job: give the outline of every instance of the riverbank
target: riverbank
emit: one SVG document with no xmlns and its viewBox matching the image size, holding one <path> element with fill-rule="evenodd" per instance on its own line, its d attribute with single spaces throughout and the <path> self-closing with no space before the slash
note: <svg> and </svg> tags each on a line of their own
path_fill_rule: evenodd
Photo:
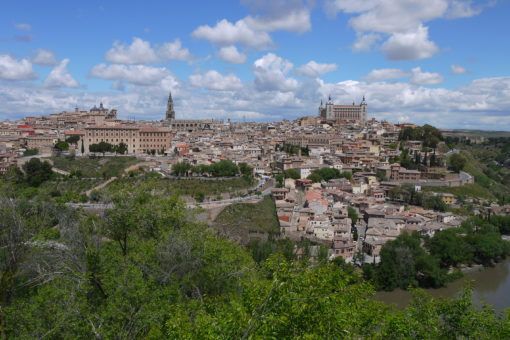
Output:
<svg viewBox="0 0 510 340">
<path fill-rule="evenodd" d="M 510 259 L 506 259 L 493 267 L 483 268 L 465 273 L 463 277 L 455 281 L 450 283 L 445 287 L 434 289 L 424 289 L 435 298 L 449 298 L 458 296 L 469 283 L 472 283 L 473 293 L 473 302 L 478 306 L 485 304 L 491 305 L 496 311 L 501 312 L 510 307 Z M 375 293 L 375 299 L 390 304 L 392 304 L 401 309 L 408 306 L 412 298 L 410 292 L 400 289 L 389 292 L 382 291 Z"/>
</svg>

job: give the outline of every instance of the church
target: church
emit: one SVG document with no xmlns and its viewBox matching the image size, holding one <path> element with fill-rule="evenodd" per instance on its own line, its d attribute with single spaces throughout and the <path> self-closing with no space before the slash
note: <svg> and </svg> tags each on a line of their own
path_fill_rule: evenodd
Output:
<svg viewBox="0 0 510 340">
<path fill-rule="evenodd" d="M 200 130 L 211 130 L 215 122 L 211 119 L 207 120 L 194 120 L 176 119 L 173 100 L 171 92 L 170 91 L 167 103 L 167 109 L 165 114 L 165 118 L 166 124 L 170 127 L 172 131 L 192 132 Z"/>
</svg>

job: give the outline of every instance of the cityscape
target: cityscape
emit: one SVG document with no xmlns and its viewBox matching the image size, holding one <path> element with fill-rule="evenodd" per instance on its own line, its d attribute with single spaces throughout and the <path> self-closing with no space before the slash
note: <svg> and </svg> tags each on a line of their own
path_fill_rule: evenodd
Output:
<svg viewBox="0 0 510 340">
<path fill-rule="evenodd" d="M 442 0 L 426 1 L 245 1 L 203 5 L 135 4 L 91 3 L 76 7 L 67 3 L 48 16 L 66 13 L 79 23 L 90 13 L 147 13 L 147 18 L 133 17 L 132 28 L 121 27 L 133 41 L 97 36 L 97 45 L 111 44 L 102 61 L 84 73 L 89 62 L 96 63 L 96 47 L 80 57 L 79 49 L 41 48 L 26 52 L 52 35 L 64 44 L 66 32 L 57 33 L 42 17 L 47 10 L 34 3 L 41 13 L 22 16 L 25 4 L 2 4 L 16 19 L 0 15 L 0 21 L 17 35 L 0 40 L 0 224 L 0 338 L 171 338 L 182 339 L 269 338 L 464 338 L 496 339 L 509 337 L 510 279 L 510 79 L 502 61 L 508 46 L 492 46 L 487 55 L 468 48 L 486 43 L 457 38 L 472 29 L 457 21 L 475 21 L 482 36 L 508 24 L 500 16 L 510 13 L 509 4 L 498 2 Z M 166 24 L 179 34 L 172 42 L 151 44 L 149 36 L 159 36 L 161 11 L 175 10 L 175 22 Z M 316 35 L 341 22 L 350 33 L 352 47 L 333 47 L 336 43 Z M 310 61 L 294 68 L 291 50 L 298 61 L 314 53 L 325 62 Z M 84 43 L 95 33 L 72 27 Z M 326 43 L 327 52 L 316 51 L 314 38 Z M 112 23 L 128 25 L 123 19 L 112 19 Z M 181 38 L 185 27 L 192 40 Z M 80 66 L 67 68 L 75 58 Z M 228 19 L 220 15 L 230 7 Z M 197 46 L 207 40 L 209 47 Z"/>
</svg>

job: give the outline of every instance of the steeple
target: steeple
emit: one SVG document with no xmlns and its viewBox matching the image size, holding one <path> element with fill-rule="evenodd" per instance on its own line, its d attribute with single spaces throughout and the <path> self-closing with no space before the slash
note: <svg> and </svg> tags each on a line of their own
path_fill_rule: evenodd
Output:
<svg viewBox="0 0 510 340">
<path fill-rule="evenodd" d="M 175 118 L 175 114 L 173 102 L 172 96 L 170 91 L 169 95 L 167 105 L 166 115 L 165 116 L 166 120 L 174 120 Z"/>
</svg>

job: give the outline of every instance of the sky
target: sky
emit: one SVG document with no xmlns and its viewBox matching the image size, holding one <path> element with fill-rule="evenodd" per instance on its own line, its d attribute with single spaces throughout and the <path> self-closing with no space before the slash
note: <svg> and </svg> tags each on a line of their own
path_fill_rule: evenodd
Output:
<svg viewBox="0 0 510 340">
<path fill-rule="evenodd" d="M 368 104 L 369 116 L 394 122 L 428 123 L 443 128 L 510 130 L 510 39 L 510 0 L 315 0 L 116 1 L 59 1 L 3 1 L 0 5 L 0 119 L 16 119 L 27 115 L 46 114 L 79 108 L 88 109 L 103 102 L 106 107 L 118 109 L 121 118 L 160 120 L 164 117 L 168 92 L 172 92 L 177 118 L 188 119 L 210 118 L 240 121 L 270 121 L 316 115 L 319 104 L 330 96 L 335 103 L 358 104 L 364 95 Z"/>
</svg>

